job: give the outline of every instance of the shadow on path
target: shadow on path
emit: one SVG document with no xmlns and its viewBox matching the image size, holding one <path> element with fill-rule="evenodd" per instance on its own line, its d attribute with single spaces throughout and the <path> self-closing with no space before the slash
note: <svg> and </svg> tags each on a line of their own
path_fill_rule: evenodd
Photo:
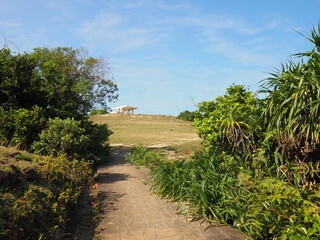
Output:
<svg viewBox="0 0 320 240">
<path fill-rule="evenodd" d="M 99 204 L 100 214 L 106 214 L 111 211 L 120 210 L 118 209 L 120 208 L 116 207 L 116 203 L 119 202 L 119 199 L 127 194 L 122 194 L 112 191 L 99 191 L 97 195 L 97 200 Z M 106 203 L 108 204 L 105 204 Z"/>
<path fill-rule="evenodd" d="M 130 176 L 128 174 L 114 173 L 100 173 L 99 176 L 98 183 L 101 184 L 107 183 L 105 184 L 113 183 L 119 181 L 123 181 L 127 180 Z"/>
</svg>

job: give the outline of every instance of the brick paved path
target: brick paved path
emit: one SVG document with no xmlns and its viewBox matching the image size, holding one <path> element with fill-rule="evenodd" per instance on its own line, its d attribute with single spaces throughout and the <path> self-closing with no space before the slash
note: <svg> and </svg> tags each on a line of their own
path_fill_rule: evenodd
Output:
<svg viewBox="0 0 320 240">
<path fill-rule="evenodd" d="M 102 220 L 98 228 L 100 239 L 121 240 L 151 240 L 155 239 L 176 240 L 198 240 L 202 239 L 213 240 L 236 240 L 245 238 L 232 228 L 225 226 L 221 226 L 211 227 L 205 231 L 206 226 L 197 222 L 187 222 L 185 216 L 176 214 L 176 209 L 177 205 L 159 199 L 155 196 L 150 194 L 149 190 L 149 186 L 143 183 L 147 176 L 145 169 L 138 169 L 123 160 L 124 150 L 113 150 L 111 163 L 106 166 L 102 167 L 98 170 L 98 176 L 99 194 L 104 198 L 103 207 Z"/>
</svg>

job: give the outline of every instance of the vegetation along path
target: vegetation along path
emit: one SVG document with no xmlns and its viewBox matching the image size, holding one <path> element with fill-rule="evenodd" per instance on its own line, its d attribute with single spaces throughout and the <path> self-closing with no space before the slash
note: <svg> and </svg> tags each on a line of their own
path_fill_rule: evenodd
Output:
<svg viewBox="0 0 320 240">
<path fill-rule="evenodd" d="M 185 216 L 176 214 L 176 205 L 157 198 L 156 196 L 150 194 L 149 190 L 149 186 L 145 184 L 147 177 L 147 170 L 143 168 L 140 169 L 123 160 L 126 150 L 122 149 L 113 149 L 111 160 L 108 164 L 102 167 L 98 171 L 98 186 L 99 196 L 103 199 L 101 216 L 102 218 L 98 230 L 98 235 L 101 239 L 124 240 L 136 239 L 138 240 L 143 239 L 147 240 L 158 239 L 177 240 L 181 239 L 185 240 L 190 239 L 230 240 L 245 239 L 242 235 L 232 228 L 227 226 L 217 226 L 211 227 L 206 230 L 207 224 L 199 222 L 187 222 Z"/>
</svg>

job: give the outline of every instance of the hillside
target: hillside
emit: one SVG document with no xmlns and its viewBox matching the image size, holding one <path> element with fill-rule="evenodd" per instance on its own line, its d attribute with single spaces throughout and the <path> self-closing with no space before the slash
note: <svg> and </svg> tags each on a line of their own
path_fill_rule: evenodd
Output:
<svg viewBox="0 0 320 240">
<path fill-rule="evenodd" d="M 97 123 L 102 124 L 106 123 L 114 133 L 110 136 L 110 146 L 126 146 L 143 145 L 152 148 L 164 148 L 177 150 L 178 152 L 184 151 L 189 153 L 199 149 L 201 140 L 197 135 L 195 129 L 190 122 L 179 120 L 172 116 L 160 115 L 150 115 L 134 114 L 130 115 L 110 114 L 105 115 L 96 115 L 91 117 L 92 120 Z"/>
</svg>

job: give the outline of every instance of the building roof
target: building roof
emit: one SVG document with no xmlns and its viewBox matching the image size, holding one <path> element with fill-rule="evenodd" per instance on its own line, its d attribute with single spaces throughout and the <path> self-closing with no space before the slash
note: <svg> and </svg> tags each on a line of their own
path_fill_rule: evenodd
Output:
<svg viewBox="0 0 320 240">
<path fill-rule="evenodd" d="M 119 110 L 124 111 L 128 111 L 138 109 L 138 108 L 126 105 L 123 106 L 112 108 L 112 110 L 119 111 Z"/>
</svg>

